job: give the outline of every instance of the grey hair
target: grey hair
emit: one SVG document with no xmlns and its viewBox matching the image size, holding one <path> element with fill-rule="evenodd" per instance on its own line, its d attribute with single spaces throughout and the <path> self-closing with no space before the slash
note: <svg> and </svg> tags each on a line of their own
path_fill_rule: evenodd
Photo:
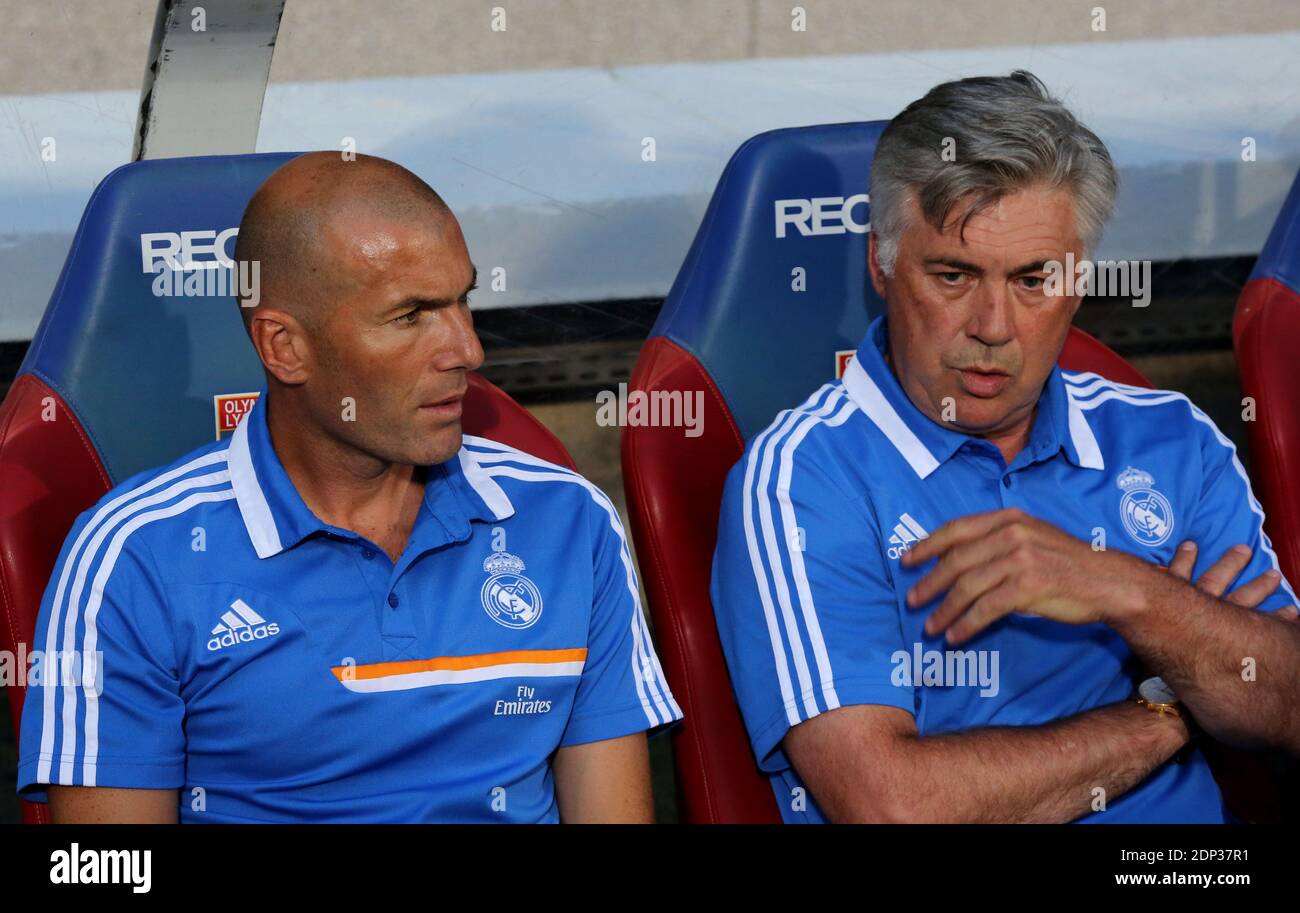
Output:
<svg viewBox="0 0 1300 913">
<path fill-rule="evenodd" d="M 921 212 L 928 223 L 941 231 L 957 203 L 974 194 L 974 199 L 961 218 L 960 231 L 972 215 L 997 202 L 1004 194 L 1039 184 L 1068 187 L 1074 194 L 1077 228 L 1087 256 L 1094 250 L 1113 211 L 1118 177 L 1107 147 L 1028 71 L 1018 70 L 1005 77 L 975 77 L 939 84 L 896 116 L 883 132 L 876 147 L 870 178 L 870 214 L 872 230 L 877 236 L 877 260 L 884 274 L 892 276 L 907 218 L 909 194 L 915 194 Z M 953 149 L 952 161 L 945 161 L 945 148 Z"/>
</svg>

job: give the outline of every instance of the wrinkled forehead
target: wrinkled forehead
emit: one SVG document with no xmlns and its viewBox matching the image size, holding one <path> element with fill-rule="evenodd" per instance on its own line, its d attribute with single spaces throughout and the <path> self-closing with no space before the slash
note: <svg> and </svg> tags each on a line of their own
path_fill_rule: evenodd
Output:
<svg viewBox="0 0 1300 913">
<path fill-rule="evenodd" d="M 986 247 L 992 251 L 1041 249 L 1048 251 L 1075 249 L 1080 245 L 1074 195 L 1068 188 L 1043 186 L 1013 191 L 979 207 L 976 194 L 963 198 L 946 215 L 942 230 L 936 228 L 922 217 L 919 203 L 915 197 L 909 199 L 909 233 L 928 247 L 963 250 L 969 253 Z"/>
</svg>

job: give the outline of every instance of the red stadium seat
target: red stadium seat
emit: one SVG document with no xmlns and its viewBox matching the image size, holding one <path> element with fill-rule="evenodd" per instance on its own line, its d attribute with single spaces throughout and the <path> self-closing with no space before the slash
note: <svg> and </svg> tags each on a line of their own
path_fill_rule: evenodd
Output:
<svg viewBox="0 0 1300 913">
<path fill-rule="evenodd" d="M 64 539 L 76 517 L 114 485 L 138 471 L 167 462 L 214 438 L 214 394 L 259 389 L 263 376 L 230 296 L 165 300 L 151 294 L 154 274 L 140 270 L 143 234 L 174 230 L 173 237 L 208 235 L 237 223 L 249 196 L 270 172 L 292 156 L 278 154 L 161 160 L 129 164 L 106 178 L 92 195 L 48 308 L 16 379 L 0 409 L 0 648 L 29 655 L 41 599 Z M 561 443 L 526 410 L 481 376 L 471 374 L 462 423 L 467 433 L 488 437 L 573 469 L 573 462 Z M 19 725 L 25 689 L 11 686 L 7 692 L 16 733 Z M 21 815 L 26 822 L 48 821 L 47 806 L 23 802 Z"/>
<path fill-rule="evenodd" d="M 1284 575 L 1292 582 L 1300 580 L 1300 438 L 1300 304 L 1300 176 L 1295 181 L 1236 306 L 1233 324 L 1233 340 L 1242 393 L 1255 401 L 1256 418 L 1247 424 L 1254 489 L 1265 511 L 1265 529 L 1274 546 Z"/>
<path fill-rule="evenodd" d="M 1300 381 L 1300 176 L 1296 178 L 1237 303 L 1232 328 L 1234 350 L 1242 394 L 1255 402 L 1255 420 L 1247 423 L 1252 487 L 1265 513 L 1265 531 L 1274 546 L 1283 575 L 1294 584 L 1300 577 L 1300 471 Z M 1273 772 L 1258 755 L 1221 751 L 1221 757 L 1211 756 L 1220 785 L 1238 799 L 1237 813 L 1248 821 L 1277 821 L 1280 792 Z M 1300 774 L 1300 767 L 1291 765 L 1291 777 Z"/>
</svg>

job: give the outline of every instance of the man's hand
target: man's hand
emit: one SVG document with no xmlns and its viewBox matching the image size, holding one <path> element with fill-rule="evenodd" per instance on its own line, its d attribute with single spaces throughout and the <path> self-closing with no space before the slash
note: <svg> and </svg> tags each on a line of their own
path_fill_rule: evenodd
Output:
<svg viewBox="0 0 1300 913">
<path fill-rule="evenodd" d="M 899 562 L 911 568 L 937 556 L 940 561 L 907 594 L 908 607 L 919 608 L 946 591 L 946 596 L 925 623 L 926 634 L 933 635 L 946 631 L 949 643 L 960 644 L 1008 613 L 1023 612 L 1070 624 L 1106 622 L 1141 590 L 1144 576 L 1166 570 L 1118 550 L 1100 550 L 1014 507 L 994 512 L 970 515 L 949 522 L 904 553 Z M 1248 562 L 1252 551 L 1241 544 L 1226 552 L 1195 584 L 1198 589 L 1218 599 Z M 1272 570 L 1237 588 L 1226 599 L 1244 608 L 1255 608 L 1275 590 L 1282 577 Z M 1184 542 L 1167 571 L 1189 582 L 1196 557 L 1196 543 Z M 1296 619 L 1294 607 L 1278 611 L 1279 618 Z"/>
<path fill-rule="evenodd" d="M 1240 544 L 1230 549 L 1212 566 L 1205 571 L 1195 584 L 1198 589 L 1212 596 L 1246 608 L 1255 609 L 1274 592 L 1280 584 L 1281 576 L 1277 571 L 1270 570 L 1243 584 L 1224 597 L 1224 593 L 1228 585 L 1248 564 L 1253 553 L 1248 545 Z M 1167 570 L 1179 578 L 1190 582 L 1198 550 L 1197 545 L 1192 539 L 1182 543 Z M 1293 606 L 1286 606 L 1276 612 L 1275 617 L 1290 620 L 1297 620 L 1297 609 Z"/>
<path fill-rule="evenodd" d="M 914 567 L 938 556 L 938 564 L 909 591 L 906 603 L 912 608 L 922 607 L 946 590 L 946 596 L 925 623 L 926 634 L 933 635 L 946 631 L 948 643 L 960 644 L 1008 613 L 1023 612 L 1070 624 L 1103 623 L 1141 590 L 1142 577 L 1161 571 L 1138 558 L 1118 550 L 1095 550 L 1087 543 L 1014 507 L 994 512 L 970 515 L 948 522 L 901 556 L 902 567 Z"/>
</svg>

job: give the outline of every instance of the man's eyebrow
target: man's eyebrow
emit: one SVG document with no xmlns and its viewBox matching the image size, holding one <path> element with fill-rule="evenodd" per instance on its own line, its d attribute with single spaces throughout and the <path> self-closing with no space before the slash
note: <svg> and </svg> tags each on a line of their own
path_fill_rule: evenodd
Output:
<svg viewBox="0 0 1300 913">
<path fill-rule="evenodd" d="M 952 258 L 939 257 L 937 258 L 928 258 L 923 261 L 925 266 L 945 266 L 983 276 L 984 270 L 980 267 L 970 263 Z M 1008 275 L 1013 276 L 1044 271 L 1048 260 L 1041 259 L 1019 266 L 1009 271 Z"/>
<path fill-rule="evenodd" d="M 926 258 L 923 262 L 923 266 L 946 266 L 954 269 L 973 273 L 983 275 L 984 271 L 982 268 L 968 262 L 946 257 L 938 257 L 934 258 Z"/>
<path fill-rule="evenodd" d="M 1044 259 L 1040 259 L 1021 266 L 1010 271 L 1008 275 L 1016 276 L 1028 273 L 1040 272 L 1045 271 L 1048 260 Z"/>
<path fill-rule="evenodd" d="M 471 282 L 461 294 L 455 298 L 428 298 L 417 296 L 411 296 L 398 302 L 386 309 L 385 314 L 395 313 L 425 306 L 436 307 L 448 306 L 465 297 L 477 288 L 477 268 L 474 267 Z"/>
</svg>

